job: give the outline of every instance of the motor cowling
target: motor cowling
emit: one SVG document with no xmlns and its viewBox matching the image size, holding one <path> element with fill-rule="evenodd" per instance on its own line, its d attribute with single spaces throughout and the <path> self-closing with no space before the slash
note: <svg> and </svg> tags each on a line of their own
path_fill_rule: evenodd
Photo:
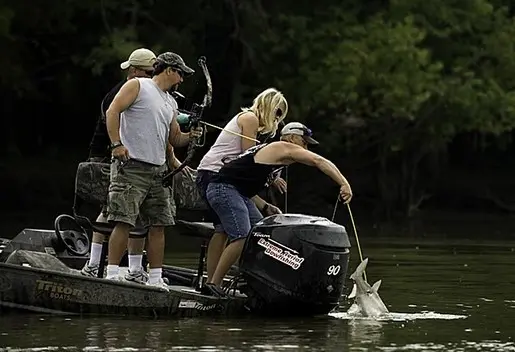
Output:
<svg viewBox="0 0 515 352">
<path fill-rule="evenodd" d="M 248 307 L 251 311 L 278 314 L 326 314 L 336 307 L 343 292 L 351 247 L 345 227 L 334 223 L 325 218 L 295 214 L 279 214 L 264 218 L 254 226 L 246 240 L 239 264 L 240 272 L 247 285 L 244 289 L 249 298 Z"/>
</svg>

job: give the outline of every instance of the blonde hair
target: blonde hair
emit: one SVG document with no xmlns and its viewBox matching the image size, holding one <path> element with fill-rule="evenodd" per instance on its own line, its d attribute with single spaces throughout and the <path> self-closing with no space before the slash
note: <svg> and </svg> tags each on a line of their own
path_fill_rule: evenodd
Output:
<svg viewBox="0 0 515 352">
<path fill-rule="evenodd" d="M 253 104 L 250 108 L 242 108 L 243 113 L 244 112 L 252 111 L 258 118 L 259 122 L 258 132 L 263 134 L 270 133 L 272 137 L 276 134 L 280 122 L 286 117 L 288 110 L 288 104 L 286 99 L 281 92 L 274 88 L 268 88 L 255 97 Z M 280 117 L 276 113 L 280 109 L 282 113 Z"/>
</svg>

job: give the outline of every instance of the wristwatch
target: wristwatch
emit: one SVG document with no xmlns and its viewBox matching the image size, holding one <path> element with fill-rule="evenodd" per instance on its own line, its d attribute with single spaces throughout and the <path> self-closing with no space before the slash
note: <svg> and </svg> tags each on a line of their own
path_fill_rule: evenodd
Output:
<svg viewBox="0 0 515 352">
<path fill-rule="evenodd" d="M 118 147 L 123 145 L 121 141 L 117 141 L 115 142 L 110 144 L 110 150 L 112 150 Z"/>
</svg>

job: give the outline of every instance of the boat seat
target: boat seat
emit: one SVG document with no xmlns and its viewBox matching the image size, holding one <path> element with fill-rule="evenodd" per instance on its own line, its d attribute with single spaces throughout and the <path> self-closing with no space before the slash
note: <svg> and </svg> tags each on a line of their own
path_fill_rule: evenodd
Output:
<svg viewBox="0 0 515 352">
<path fill-rule="evenodd" d="M 207 251 L 207 245 L 212 236 L 214 232 L 214 227 L 212 223 L 208 222 L 196 221 L 176 220 L 176 226 L 180 229 L 179 233 L 182 235 L 187 236 L 197 237 L 202 239 L 199 256 L 197 270 L 197 277 L 195 285 L 196 292 L 197 290 L 199 293 L 203 285 L 203 276 L 206 257 Z"/>
<path fill-rule="evenodd" d="M 176 226 L 186 231 L 183 235 L 203 238 L 206 239 L 210 239 L 214 232 L 214 227 L 212 223 L 204 222 L 193 222 L 181 220 L 176 220 Z"/>
<path fill-rule="evenodd" d="M 97 232 L 106 236 L 110 236 L 115 226 L 115 223 L 105 223 L 101 222 L 91 221 L 87 218 L 83 216 L 75 215 L 76 221 L 82 226 L 86 228 L 90 229 L 95 232 Z M 135 227 L 130 230 L 129 235 L 130 238 L 143 238 L 147 236 L 148 232 L 148 228 L 140 227 Z"/>
<path fill-rule="evenodd" d="M 114 228 L 115 224 L 109 223 L 107 223 L 93 222 L 91 227 L 93 231 L 100 233 L 104 235 L 109 236 L 112 232 Z M 142 238 L 147 236 L 148 232 L 148 228 L 136 227 L 135 227 L 130 230 L 129 235 L 130 238 Z"/>
</svg>

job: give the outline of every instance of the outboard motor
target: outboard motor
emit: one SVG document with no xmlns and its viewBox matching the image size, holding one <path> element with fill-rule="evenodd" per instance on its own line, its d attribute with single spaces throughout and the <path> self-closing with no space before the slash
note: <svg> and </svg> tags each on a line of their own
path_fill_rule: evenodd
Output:
<svg viewBox="0 0 515 352">
<path fill-rule="evenodd" d="M 239 264 L 240 273 L 247 284 L 242 290 L 250 297 L 247 308 L 254 312 L 292 315 L 296 314 L 303 315 L 326 314 L 338 305 L 344 287 L 350 252 L 350 243 L 345 227 L 332 222 L 325 218 L 295 214 L 279 214 L 264 218 L 254 226 L 246 240 Z"/>
</svg>

